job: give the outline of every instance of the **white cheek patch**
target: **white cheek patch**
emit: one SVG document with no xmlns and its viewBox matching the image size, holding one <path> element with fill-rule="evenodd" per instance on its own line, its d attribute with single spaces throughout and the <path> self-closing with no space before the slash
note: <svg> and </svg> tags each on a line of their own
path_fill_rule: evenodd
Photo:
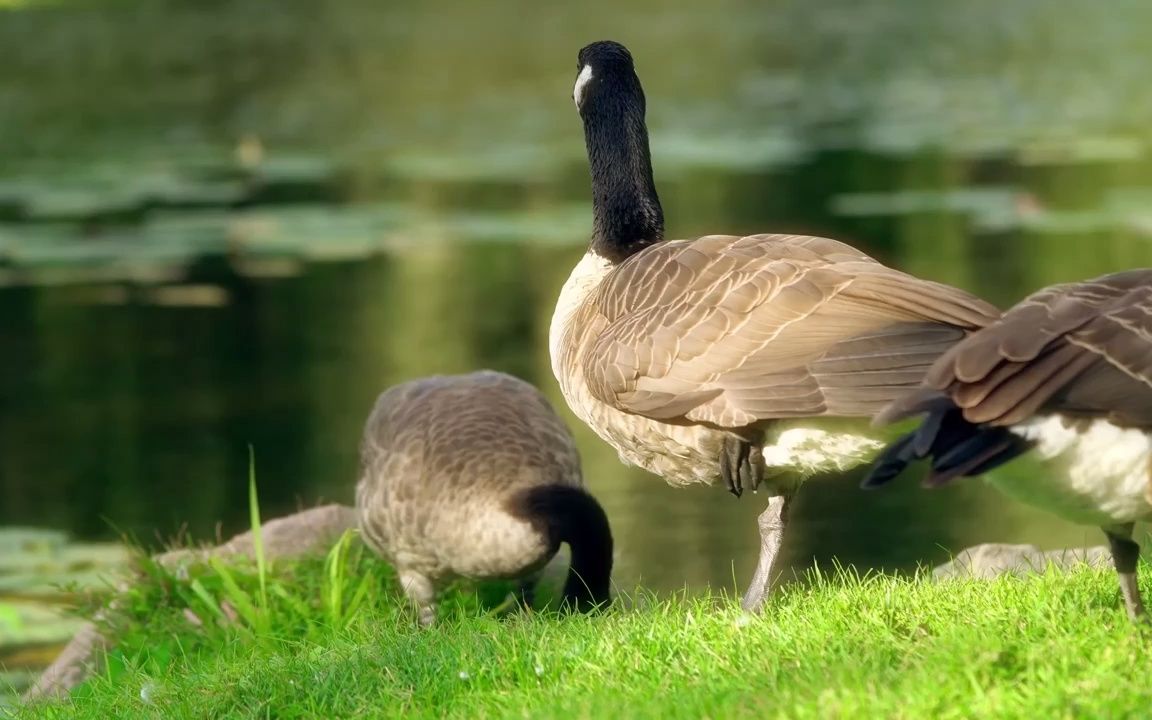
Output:
<svg viewBox="0 0 1152 720">
<path fill-rule="evenodd" d="M 585 64 L 581 70 L 576 79 L 573 92 L 573 99 L 575 104 L 579 109 L 584 92 L 588 84 L 593 79 L 592 66 Z"/>
</svg>

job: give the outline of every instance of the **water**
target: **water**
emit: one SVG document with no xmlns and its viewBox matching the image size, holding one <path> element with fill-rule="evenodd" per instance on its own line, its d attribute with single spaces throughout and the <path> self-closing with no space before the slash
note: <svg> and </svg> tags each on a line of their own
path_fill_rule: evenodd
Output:
<svg viewBox="0 0 1152 720">
<path fill-rule="evenodd" d="M 0 524 L 57 527 L 89 540 L 131 534 L 149 544 L 184 533 L 203 539 L 245 527 L 248 446 L 254 447 L 266 516 L 325 500 L 350 501 L 360 427 L 377 393 L 391 383 L 430 373 L 496 368 L 532 380 L 564 408 L 547 363 L 546 329 L 557 290 L 582 252 L 590 221 L 581 131 L 569 97 L 577 48 L 589 40 L 612 36 L 631 45 L 647 90 L 656 174 L 672 237 L 711 232 L 799 232 L 835 236 L 915 274 L 962 286 L 1004 305 L 1040 286 L 1152 262 L 1152 94 L 1146 90 L 1148 5 L 1142 2 L 978 2 L 937 8 L 887 0 L 716 5 L 592 1 L 571 12 L 508 0 L 488 4 L 284 1 L 274 14 L 252 2 L 18 3 L 0 16 L 0 225 Z M 1029 541 L 1047 547 L 1098 542 L 1098 534 L 1023 508 L 975 482 L 929 493 L 907 481 L 887 492 L 861 493 L 854 476 L 810 482 L 800 497 L 784 552 L 796 568 L 837 560 L 865 569 L 907 570 L 981 541 Z M 619 548 L 618 582 L 657 589 L 733 587 L 751 574 L 756 548 L 755 517 L 766 499 L 705 488 L 677 490 L 628 467 L 564 410 L 580 442 L 588 481 L 610 514 Z"/>
</svg>

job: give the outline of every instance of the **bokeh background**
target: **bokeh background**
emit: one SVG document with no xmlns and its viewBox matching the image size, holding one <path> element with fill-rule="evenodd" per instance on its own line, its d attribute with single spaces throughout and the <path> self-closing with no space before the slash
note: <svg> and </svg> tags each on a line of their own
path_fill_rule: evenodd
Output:
<svg viewBox="0 0 1152 720">
<path fill-rule="evenodd" d="M 630 45 L 647 92 L 655 171 L 670 235 L 783 231 L 836 236 L 904 269 L 1009 304 L 1042 285 L 1152 263 L 1152 91 L 1148 79 L 1152 3 L 1142 0 L 972 0 L 962 3 L 879 0 L 651 1 L 421 0 L 0 0 L 0 526 L 47 529 L 86 543 L 129 535 L 154 546 L 183 532 L 203 540 L 247 526 L 247 447 L 254 446 L 265 516 L 352 496 L 359 429 L 378 391 L 415 376 L 490 366 L 539 383 L 570 421 L 580 441 L 588 481 L 610 513 L 618 543 L 618 583 L 663 591 L 738 586 L 753 567 L 762 497 L 734 498 L 715 488 L 678 489 L 619 463 L 614 453 L 568 414 L 549 370 L 545 338 L 555 296 L 588 239 L 590 206 L 582 133 L 570 96 L 578 48 L 607 37 Z M 823 478 L 804 487 L 785 549 L 795 568 L 832 561 L 903 572 L 981 541 L 1023 541 L 1050 547 L 1098 543 L 1097 534 L 1018 506 L 975 481 L 929 494 L 909 479 L 887 492 L 861 493 L 854 477 Z M 5 545 L 0 594 L 14 592 L 45 565 L 14 560 L 32 542 Z"/>
</svg>

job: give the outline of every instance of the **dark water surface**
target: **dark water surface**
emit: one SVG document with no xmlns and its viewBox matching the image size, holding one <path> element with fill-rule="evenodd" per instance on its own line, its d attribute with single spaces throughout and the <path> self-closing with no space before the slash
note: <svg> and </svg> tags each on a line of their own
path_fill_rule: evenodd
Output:
<svg viewBox="0 0 1152 720">
<path fill-rule="evenodd" d="M 281 1 L 272 13 L 261 2 L 115 2 L 15 6 L 0 18 L 0 312 L 0 525 L 49 525 L 95 540 L 127 531 L 148 542 L 186 530 L 198 538 L 245 527 L 247 446 L 254 446 L 266 516 L 324 500 L 350 501 L 360 427 L 377 393 L 392 383 L 424 374 L 492 367 L 535 381 L 563 408 L 548 366 L 546 335 L 555 295 L 582 251 L 591 221 L 581 131 L 569 97 L 576 49 L 589 40 L 612 36 L 631 45 L 647 92 L 657 178 L 672 238 L 710 232 L 800 232 L 835 236 L 916 274 L 965 287 L 1003 305 L 1044 284 L 1152 263 L 1152 94 L 1147 88 L 1149 3 L 1072 0 L 917 4 L 896 0 L 693 4 L 589 2 L 567 11 L 507 0 L 484 4 Z M 1095 543 L 1097 534 L 1021 508 L 976 482 L 928 494 L 909 480 L 889 492 L 862 494 L 854 476 L 812 481 L 801 496 L 785 551 L 797 567 L 837 559 L 864 568 L 908 569 L 976 542 Z M 619 582 L 665 590 L 744 581 L 754 562 L 760 496 L 736 500 L 718 489 L 673 490 L 651 475 L 623 467 L 609 448 L 567 414 L 579 438 L 588 481 L 610 513 L 619 547 Z"/>
</svg>

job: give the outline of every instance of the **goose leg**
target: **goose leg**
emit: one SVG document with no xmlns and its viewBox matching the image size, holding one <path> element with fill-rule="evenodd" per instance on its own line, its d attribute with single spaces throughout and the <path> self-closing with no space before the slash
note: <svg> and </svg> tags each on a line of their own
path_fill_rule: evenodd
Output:
<svg viewBox="0 0 1152 720">
<path fill-rule="evenodd" d="M 429 627 L 434 623 L 436 615 L 435 588 L 429 579 L 422 574 L 408 570 L 399 572 L 399 581 L 405 593 L 417 611 L 419 624 L 424 627 Z"/>
<path fill-rule="evenodd" d="M 757 566 L 752 580 L 742 599 L 742 607 L 749 612 L 758 612 L 766 598 L 770 594 L 775 577 L 774 566 L 780 550 L 786 526 L 791 495 L 781 494 L 770 498 L 767 509 L 758 517 L 761 540 L 760 552 Z"/>
<path fill-rule="evenodd" d="M 1131 539 L 1133 523 L 1104 530 L 1108 538 L 1114 563 L 1118 576 L 1121 591 L 1129 618 L 1133 620 L 1146 619 L 1146 613 L 1138 587 L 1136 570 L 1139 556 L 1139 545 Z"/>
</svg>

